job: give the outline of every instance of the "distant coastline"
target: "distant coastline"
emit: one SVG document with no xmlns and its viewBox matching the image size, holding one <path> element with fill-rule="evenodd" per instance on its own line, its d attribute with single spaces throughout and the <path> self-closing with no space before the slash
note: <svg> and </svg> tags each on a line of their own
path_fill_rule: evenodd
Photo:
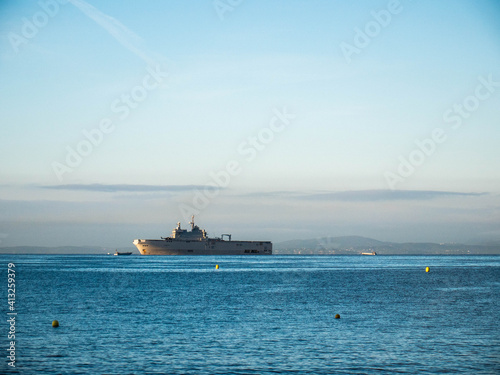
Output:
<svg viewBox="0 0 500 375">
<path fill-rule="evenodd" d="M 91 254 L 96 255 L 100 254 L 102 255 L 113 254 L 117 251 L 122 252 L 131 251 L 135 254 L 139 255 L 139 253 L 134 247 L 126 248 L 114 248 L 108 247 L 86 246 L 64 246 L 54 247 L 32 246 L 13 246 L 9 247 L 0 247 L 0 254 L 51 254 L 58 255 L 56 254 L 78 255 Z"/>
<path fill-rule="evenodd" d="M 500 243 L 482 244 L 445 243 L 415 242 L 409 242 L 403 243 L 379 241 L 374 239 L 358 236 L 342 236 L 340 237 L 327 237 L 305 240 L 294 240 L 278 243 L 274 245 L 274 253 L 279 254 L 326 255 L 354 255 L 369 252 L 376 252 L 377 255 L 500 255 Z"/>
<path fill-rule="evenodd" d="M 343 236 L 339 237 L 326 237 L 304 240 L 291 240 L 272 244 L 274 255 L 359 255 L 365 252 L 375 252 L 379 255 L 500 255 L 500 243 L 476 244 L 447 243 L 411 242 L 401 243 L 380 241 L 370 238 L 358 236 Z M 134 247 L 118 248 L 91 246 L 65 246 L 53 247 L 31 246 L 11 246 L 9 247 L 0 247 L 0 254 L 72 254 L 76 255 L 83 254 L 112 254 L 116 251 L 132 251 L 134 256 L 140 254 Z"/>
</svg>

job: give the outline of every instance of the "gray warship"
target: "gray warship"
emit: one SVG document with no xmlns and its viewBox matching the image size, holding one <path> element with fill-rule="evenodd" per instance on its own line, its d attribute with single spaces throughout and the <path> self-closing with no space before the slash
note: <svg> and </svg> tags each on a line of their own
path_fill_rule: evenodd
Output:
<svg viewBox="0 0 500 375">
<path fill-rule="evenodd" d="M 231 234 L 222 234 L 221 237 L 209 238 L 205 230 L 199 228 L 194 222 L 194 215 L 190 221 L 191 231 L 181 228 L 180 222 L 177 223 L 177 227 L 173 229 L 171 237 L 161 237 L 161 239 L 135 239 L 133 243 L 142 255 L 272 255 L 272 243 L 269 241 L 231 241 Z"/>
</svg>

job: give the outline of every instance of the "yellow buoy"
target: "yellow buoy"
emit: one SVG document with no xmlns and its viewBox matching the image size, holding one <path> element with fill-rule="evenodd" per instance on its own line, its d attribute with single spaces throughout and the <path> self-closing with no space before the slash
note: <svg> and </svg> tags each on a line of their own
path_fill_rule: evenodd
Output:
<svg viewBox="0 0 500 375">
<path fill-rule="evenodd" d="M 428 267 L 426 267 L 425 272 L 429 272 L 430 268 Z"/>
<path fill-rule="evenodd" d="M 335 317 L 335 319 L 340 319 L 340 315 L 338 314 L 336 314 Z"/>
<path fill-rule="evenodd" d="M 214 267 L 217 269 L 219 269 L 219 265 L 218 264 Z"/>
<path fill-rule="evenodd" d="M 56 320 L 55 319 L 52 323 L 52 326 L 55 327 L 59 327 L 59 322 Z"/>
</svg>

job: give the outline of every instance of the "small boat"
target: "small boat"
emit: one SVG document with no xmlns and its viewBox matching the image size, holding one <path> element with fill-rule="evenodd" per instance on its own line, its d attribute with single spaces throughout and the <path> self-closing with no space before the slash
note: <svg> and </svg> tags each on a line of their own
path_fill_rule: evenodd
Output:
<svg viewBox="0 0 500 375">
<path fill-rule="evenodd" d="M 362 252 L 361 255 L 377 255 L 375 251 L 371 251 L 373 252 Z"/>
<path fill-rule="evenodd" d="M 130 255 L 133 253 L 131 252 L 120 252 L 116 251 L 114 254 L 115 256 L 124 255 Z"/>
</svg>

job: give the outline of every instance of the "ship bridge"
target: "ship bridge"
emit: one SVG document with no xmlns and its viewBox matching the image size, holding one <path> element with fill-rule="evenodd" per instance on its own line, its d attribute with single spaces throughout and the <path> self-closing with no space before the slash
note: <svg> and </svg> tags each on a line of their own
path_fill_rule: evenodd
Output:
<svg viewBox="0 0 500 375">
<path fill-rule="evenodd" d="M 176 239 L 189 240 L 203 240 L 207 238 L 207 235 L 205 230 L 199 228 L 194 222 L 194 214 L 190 223 L 191 227 L 191 231 L 188 232 L 186 229 L 181 229 L 181 225 L 178 221 L 177 226 L 172 232 L 172 238 Z"/>
</svg>

